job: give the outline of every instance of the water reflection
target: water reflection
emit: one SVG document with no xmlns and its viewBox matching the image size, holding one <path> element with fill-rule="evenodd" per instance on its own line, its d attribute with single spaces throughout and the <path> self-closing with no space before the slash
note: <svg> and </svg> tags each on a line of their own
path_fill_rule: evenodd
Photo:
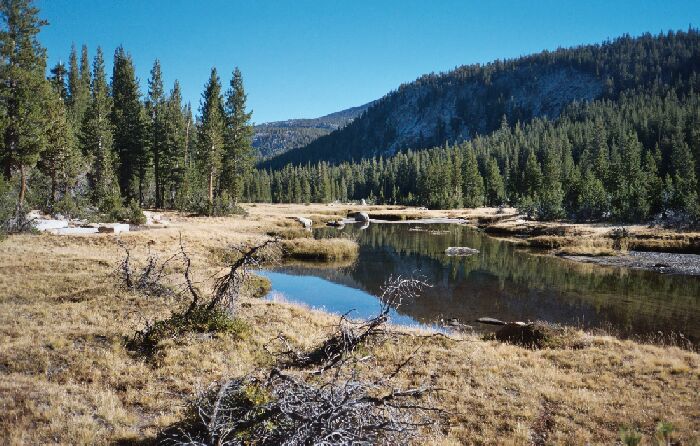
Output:
<svg viewBox="0 0 700 446">
<path fill-rule="evenodd" d="M 432 283 L 433 287 L 424 291 L 420 298 L 403 302 L 397 313 L 424 324 L 433 324 L 443 319 L 455 318 L 466 324 L 481 316 L 489 316 L 507 320 L 543 320 L 586 327 L 612 327 L 624 336 L 657 332 L 680 332 L 697 341 L 700 337 L 700 277 L 662 275 L 652 272 L 601 267 L 588 264 L 581 264 L 518 250 L 511 244 L 496 240 L 470 228 L 456 225 L 432 225 L 420 231 L 412 230 L 413 225 L 374 224 L 362 231 L 352 225 L 341 230 L 330 228 L 317 231 L 315 237 L 356 236 L 361 246 L 359 260 L 349 267 L 333 267 L 284 266 L 274 271 L 292 276 L 311 276 L 327 280 L 313 283 L 307 290 L 291 289 L 288 280 L 282 276 L 272 277 L 273 288 L 291 297 L 314 305 L 328 299 L 325 305 L 330 311 L 339 311 L 328 296 L 338 292 L 337 284 L 377 296 L 384 281 L 389 275 L 410 275 L 418 272 Z M 448 246 L 466 246 L 478 249 L 480 253 L 467 257 L 450 257 L 443 253 Z M 359 312 L 368 304 L 366 300 L 357 299 Z"/>
</svg>

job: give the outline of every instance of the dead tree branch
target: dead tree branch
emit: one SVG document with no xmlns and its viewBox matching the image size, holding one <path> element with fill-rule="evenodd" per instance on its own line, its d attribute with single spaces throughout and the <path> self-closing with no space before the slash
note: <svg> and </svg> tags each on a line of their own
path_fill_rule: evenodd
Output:
<svg viewBox="0 0 700 446">
<path fill-rule="evenodd" d="M 303 368 L 313 366 L 320 366 L 319 373 L 334 366 L 340 361 L 356 350 L 358 346 L 366 342 L 369 338 L 386 332 L 386 324 L 389 318 L 390 311 L 399 307 L 403 299 L 416 297 L 421 290 L 430 286 L 426 281 L 418 278 L 407 278 L 399 276 L 389 278 L 383 286 L 380 298 L 382 305 L 378 314 L 370 319 L 362 321 L 355 321 L 349 318 L 347 314 L 341 316 L 332 335 L 315 348 L 307 352 L 295 351 L 284 336 L 279 335 L 268 343 L 265 348 L 270 353 L 270 344 L 277 341 L 283 344 L 284 350 L 274 355 L 283 358 L 283 365 Z"/>
<path fill-rule="evenodd" d="M 214 445 L 231 446 L 248 444 L 252 441 L 259 445 L 287 445 L 292 446 L 315 445 L 382 444 L 402 444 L 419 434 L 419 430 L 433 428 L 444 418 L 445 412 L 431 404 L 430 396 L 439 390 L 426 386 L 399 389 L 391 382 L 398 372 L 412 359 L 413 355 L 398 367 L 396 372 L 387 377 L 372 381 L 358 379 L 356 371 L 358 360 L 347 361 L 325 380 L 313 381 L 273 368 L 266 377 L 250 376 L 231 380 L 212 386 L 194 401 L 191 408 L 192 417 L 188 421 L 166 433 L 161 444 L 186 445 Z"/>
</svg>

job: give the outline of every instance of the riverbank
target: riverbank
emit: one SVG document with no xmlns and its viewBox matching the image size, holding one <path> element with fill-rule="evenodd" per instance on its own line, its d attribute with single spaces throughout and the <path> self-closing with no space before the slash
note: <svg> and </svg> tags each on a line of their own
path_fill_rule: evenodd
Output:
<svg viewBox="0 0 700 446">
<path fill-rule="evenodd" d="M 330 331 L 338 318 L 294 304 L 243 297 L 239 315 L 246 329 L 239 335 L 196 333 L 175 341 L 166 341 L 156 357 L 149 361 L 128 350 L 125 341 L 147 321 L 165 317 L 181 302 L 168 298 L 144 297 L 116 287 L 114 269 L 123 255 L 113 235 L 96 234 L 87 236 L 12 235 L 0 245 L 0 401 L 3 407 L 0 434 L 10 444 L 148 444 L 160 431 L 183 418 L 188 398 L 211 382 L 268 368 L 274 360 L 262 347 L 281 333 L 297 348 L 307 349 L 319 344 Z M 576 331 L 576 342 L 553 348 L 535 350 L 467 334 L 453 334 L 450 339 L 423 331 L 399 329 L 402 334 L 385 342 L 369 343 L 361 352 L 373 358 L 361 371 L 363 379 L 390 373 L 406 358 L 418 350 L 417 356 L 398 377 L 406 385 L 429 385 L 443 389 L 431 403 L 449 414 L 450 425 L 422 440 L 420 444 L 528 444 L 546 418 L 550 443 L 614 444 L 621 428 L 639 430 L 648 439 L 660 421 L 674 423 L 674 438 L 689 444 L 700 437 L 700 355 L 671 346 L 649 345 Z M 221 252 L 229 245 L 261 241 L 267 233 L 301 228 L 294 216 L 310 217 L 317 226 L 346 215 L 353 207 L 247 205 L 248 217 L 194 218 L 170 214 L 171 227 L 123 234 L 120 240 L 132 247 L 135 257 L 144 258 L 149 247 L 164 259 L 179 249 L 180 237 L 192 259 L 195 283 L 205 289 L 223 266 Z M 426 211 L 372 207 L 372 211 L 414 213 Z"/>
<path fill-rule="evenodd" d="M 654 271 L 663 274 L 700 275 L 700 255 L 694 254 L 680 254 L 657 252 L 639 252 L 631 251 L 624 254 L 602 256 L 580 255 L 562 255 L 561 257 L 565 259 L 585 263 L 589 263 L 604 266 L 619 267 Z"/>
</svg>

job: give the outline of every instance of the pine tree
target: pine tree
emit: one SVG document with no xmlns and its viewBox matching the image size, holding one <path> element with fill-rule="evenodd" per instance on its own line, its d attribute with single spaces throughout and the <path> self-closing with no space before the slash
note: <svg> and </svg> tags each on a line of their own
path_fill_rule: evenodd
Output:
<svg viewBox="0 0 700 446">
<path fill-rule="evenodd" d="M 536 155 L 533 149 L 530 149 L 526 161 L 525 168 L 523 174 L 523 194 L 533 200 L 536 200 L 538 193 L 541 189 L 542 185 L 542 173 L 540 165 Z"/>
<path fill-rule="evenodd" d="M 65 69 L 61 64 L 57 64 L 51 71 L 52 75 L 50 80 L 52 87 L 50 99 L 47 104 L 45 115 L 48 121 L 47 132 L 47 147 L 42 151 L 38 166 L 43 173 L 50 178 L 49 204 L 52 208 L 58 198 L 58 192 L 62 193 L 64 197 L 69 198 L 80 170 L 80 159 L 77 149 L 73 130 L 66 107 L 67 92 L 65 86 Z"/>
<path fill-rule="evenodd" d="M 673 193 L 671 197 L 670 205 L 671 209 L 679 211 L 688 214 L 692 219 L 698 216 L 699 208 L 697 190 L 697 179 L 695 175 L 695 161 L 689 148 L 679 131 L 676 131 L 672 137 L 671 166 L 671 176 L 673 183 Z"/>
<path fill-rule="evenodd" d="M 46 144 L 46 136 L 47 120 L 45 114 L 46 105 L 50 100 L 50 88 L 44 76 L 46 55 L 37 38 L 40 28 L 48 23 L 38 17 L 38 9 L 33 6 L 29 0 L 3 0 L 0 4 L 0 19 L 2 23 L 0 34 L 0 109 L 0 128 L 2 135 L 0 142 L 0 162 L 2 162 L 4 178 L 9 181 L 14 170 L 18 170 L 20 175 L 20 185 L 17 206 L 22 207 L 25 200 L 27 184 L 27 170 L 34 166 Z"/>
<path fill-rule="evenodd" d="M 105 73 L 102 49 L 98 47 L 93 66 L 91 101 L 86 111 L 81 128 L 79 139 L 83 154 L 89 157 L 91 166 L 88 177 L 90 182 L 91 202 L 99 207 L 104 212 L 109 212 L 121 206 L 118 187 L 114 173 L 114 157 L 112 149 L 112 128 L 109 119 L 111 105 Z"/>
<path fill-rule="evenodd" d="M 544 220 L 551 220 L 563 217 L 564 213 L 562 205 L 564 197 L 561 181 L 561 158 L 557 149 L 551 146 L 547 146 L 545 152 L 541 188 L 537 195 L 539 196 L 538 214 L 538 218 Z"/>
<path fill-rule="evenodd" d="M 119 168 L 119 183 L 122 194 L 128 201 L 135 200 L 143 206 L 145 200 L 146 186 L 146 177 L 150 163 L 150 155 L 147 149 L 144 136 L 144 119 L 138 83 L 131 56 L 120 46 L 115 50 L 112 80 L 112 92 L 113 104 L 110 117 L 114 131 L 114 148 L 117 155 Z"/>
<path fill-rule="evenodd" d="M 66 83 L 68 73 L 64 65 L 60 62 L 53 67 L 50 71 L 49 81 L 53 91 L 57 94 L 62 101 L 67 105 L 69 97 L 67 86 Z"/>
<path fill-rule="evenodd" d="M 159 208 L 163 207 L 164 200 L 165 178 L 168 166 L 164 165 L 163 158 L 167 156 L 165 153 L 166 149 L 166 112 L 165 97 L 162 79 L 161 69 L 159 61 L 156 58 L 151 72 L 151 76 L 148 82 L 149 88 L 148 97 L 146 102 L 146 106 L 148 114 L 148 142 L 153 162 L 154 179 L 155 187 L 155 206 Z"/>
<path fill-rule="evenodd" d="M 245 179 L 251 172 L 254 157 L 252 146 L 253 126 L 249 123 L 253 112 L 246 112 L 246 102 L 247 96 L 244 90 L 241 71 L 236 67 L 231 80 L 230 89 L 226 91 L 225 111 L 226 127 L 224 135 L 224 142 L 225 150 L 223 158 L 222 189 L 226 190 L 236 206 L 241 197 Z"/>
<path fill-rule="evenodd" d="M 85 113 L 91 99 L 90 82 L 90 71 L 87 51 L 87 47 L 83 45 L 81 52 L 81 59 L 80 66 L 78 61 L 75 46 L 72 46 L 69 59 L 68 78 L 68 103 L 72 125 L 76 129 L 80 128 Z"/>
<path fill-rule="evenodd" d="M 163 130 L 164 149 L 162 158 L 159 163 L 162 168 L 163 193 L 168 193 L 168 204 L 171 208 L 178 202 L 182 202 L 184 197 L 177 197 L 185 193 L 185 177 L 187 173 L 187 123 L 182 106 L 182 99 L 179 84 L 176 80 L 165 104 Z"/>
<path fill-rule="evenodd" d="M 478 168 L 478 164 L 475 152 L 473 148 L 468 146 L 466 152 L 463 163 L 463 194 L 464 206 L 470 208 L 478 207 L 484 205 L 484 197 L 485 193 L 484 182 Z"/>
<path fill-rule="evenodd" d="M 221 172 L 223 147 L 223 135 L 225 128 L 225 121 L 222 100 L 220 81 L 216 69 L 212 68 L 210 77 L 205 87 L 200 108 L 201 120 L 198 131 L 198 151 L 200 158 L 201 170 L 206 179 L 207 185 L 207 196 L 209 208 L 208 213 L 213 212 L 214 198 L 214 193 L 218 178 Z"/>
<path fill-rule="evenodd" d="M 608 210 L 607 195 L 602 181 L 589 169 L 583 176 L 581 184 L 581 189 L 577 204 L 576 215 L 579 220 L 600 220 Z"/>
<path fill-rule="evenodd" d="M 664 202 L 663 197 L 663 180 L 659 175 L 659 170 L 654 156 L 651 150 L 648 150 L 645 155 L 644 160 L 643 170 L 645 177 L 646 190 L 647 194 L 646 200 L 649 205 L 649 209 L 650 213 L 655 214 L 661 212 L 663 209 Z"/>
<path fill-rule="evenodd" d="M 496 159 L 492 157 L 488 159 L 486 166 L 486 175 L 485 179 L 486 189 L 486 196 L 487 204 L 493 206 L 503 204 L 505 199 L 505 188 L 503 179 Z"/>
<path fill-rule="evenodd" d="M 616 178 L 616 186 L 611 192 L 611 206 L 613 218 L 624 221 L 642 221 L 647 218 L 649 211 L 649 205 L 647 198 L 648 173 L 642 172 L 641 145 L 635 133 L 630 132 L 625 138 L 619 162 L 619 169 L 614 169 Z"/>
</svg>

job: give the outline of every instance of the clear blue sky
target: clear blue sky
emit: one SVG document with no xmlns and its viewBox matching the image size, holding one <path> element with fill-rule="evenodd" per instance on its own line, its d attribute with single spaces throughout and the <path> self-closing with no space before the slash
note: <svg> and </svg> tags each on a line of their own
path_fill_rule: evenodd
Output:
<svg viewBox="0 0 700 446">
<path fill-rule="evenodd" d="M 200 95 L 212 65 L 217 67 L 225 84 L 236 64 L 242 70 L 254 122 L 319 116 L 373 100 L 425 73 L 445 71 L 460 65 L 514 57 L 542 50 L 585 43 L 594 43 L 626 33 L 633 34 L 681 29 L 700 24 L 700 0 L 659 0 L 637 1 L 594 0 L 469 1 L 431 0 L 296 0 L 292 1 L 238 0 L 37 0 L 41 15 L 51 23 L 39 36 L 48 51 L 50 66 L 59 60 L 67 61 L 71 43 L 88 45 L 91 59 L 98 44 L 105 51 L 109 73 L 114 49 L 121 44 L 132 54 L 144 92 L 150 69 L 155 58 L 160 59 L 168 90 L 178 78 L 185 98 L 198 110 Z"/>
</svg>

